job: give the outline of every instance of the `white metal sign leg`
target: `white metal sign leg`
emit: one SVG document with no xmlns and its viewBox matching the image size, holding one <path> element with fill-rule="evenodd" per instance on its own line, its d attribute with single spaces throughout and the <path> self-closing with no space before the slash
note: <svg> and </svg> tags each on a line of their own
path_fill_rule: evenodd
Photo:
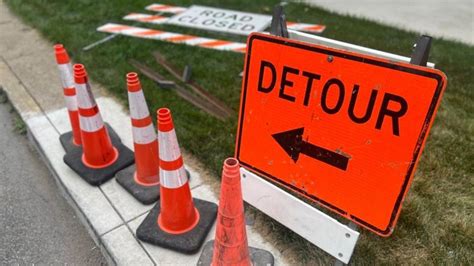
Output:
<svg viewBox="0 0 474 266">
<path fill-rule="evenodd" d="M 344 263 L 349 262 L 360 233 L 347 226 L 340 223 L 333 218 L 304 202 L 244 168 L 240 168 L 242 184 L 243 197 L 246 202 L 263 212 L 328 253 Z"/>
</svg>

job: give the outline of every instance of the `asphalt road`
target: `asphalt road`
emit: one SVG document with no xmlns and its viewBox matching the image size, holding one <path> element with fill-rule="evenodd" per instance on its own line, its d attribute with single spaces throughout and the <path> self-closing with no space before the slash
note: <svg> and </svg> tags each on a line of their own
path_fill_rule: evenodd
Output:
<svg viewBox="0 0 474 266">
<path fill-rule="evenodd" d="M 0 265 L 51 264 L 95 265 L 107 264 L 100 251 L 67 202 L 60 194 L 53 177 L 25 136 L 15 132 L 13 120 L 14 116 L 9 103 L 0 103 Z"/>
</svg>

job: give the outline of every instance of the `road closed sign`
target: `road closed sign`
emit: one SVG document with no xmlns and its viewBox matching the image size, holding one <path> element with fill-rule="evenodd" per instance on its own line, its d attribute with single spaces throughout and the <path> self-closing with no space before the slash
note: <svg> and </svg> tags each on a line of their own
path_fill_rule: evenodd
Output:
<svg viewBox="0 0 474 266">
<path fill-rule="evenodd" d="M 168 22 L 170 24 L 194 28 L 232 33 L 234 34 L 247 35 L 253 32 L 262 31 L 270 25 L 271 21 L 271 16 L 245 12 L 203 6 L 193 5 L 187 10 L 172 17 Z"/>
<path fill-rule="evenodd" d="M 445 75 L 438 70 L 388 60 L 262 34 L 253 34 L 249 37 L 242 92 L 239 125 L 236 144 L 236 156 L 246 169 L 280 184 L 383 236 L 390 236 L 395 225 L 405 196 L 407 192 L 446 85 Z"/>
</svg>

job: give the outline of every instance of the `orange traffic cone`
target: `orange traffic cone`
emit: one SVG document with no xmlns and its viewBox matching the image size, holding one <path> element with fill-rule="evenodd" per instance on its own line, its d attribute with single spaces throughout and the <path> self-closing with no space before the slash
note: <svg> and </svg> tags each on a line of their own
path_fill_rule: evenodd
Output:
<svg viewBox="0 0 474 266">
<path fill-rule="evenodd" d="M 137 236 L 140 240 L 185 253 L 193 253 L 198 251 L 212 226 L 216 217 L 217 207 L 214 203 L 192 198 L 187 176 L 173 124 L 170 110 L 166 108 L 162 108 L 157 111 L 158 123 L 159 155 L 160 159 L 160 200 L 142 223 L 137 230 Z"/>
<path fill-rule="evenodd" d="M 234 158 L 229 158 L 224 161 L 222 175 L 221 190 L 216 228 L 215 241 L 207 241 L 197 265 L 211 265 L 215 266 L 228 265 L 237 265 L 241 266 L 252 265 L 274 265 L 274 260 L 273 255 L 269 252 L 264 250 L 248 247 L 243 202 L 242 197 L 239 161 Z"/>
<path fill-rule="evenodd" d="M 81 135 L 80 130 L 78 110 L 76 96 L 76 91 L 74 85 L 74 80 L 73 76 L 72 67 L 68 54 L 66 50 L 61 43 L 54 46 L 56 60 L 58 67 L 62 85 L 64 97 L 66 105 L 68 112 L 70 123 L 72 131 L 60 135 L 60 141 L 65 150 L 70 150 L 81 146 Z"/>
<path fill-rule="evenodd" d="M 79 116 L 82 145 L 82 149 L 69 152 L 64 156 L 64 161 L 83 178 L 92 185 L 99 185 L 114 176 L 116 172 L 132 164 L 133 162 L 133 153 L 126 147 L 121 142 L 117 137 L 111 140 L 108 131 L 103 122 L 101 114 L 92 94 L 84 66 L 80 64 L 75 64 L 73 69 L 79 110 Z M 113 136 L 116 136 L 114 132 Z"/>
<path fill-rule="evenodd" d="M 155 131 L 137 73 L 131 72 L 126 75 L 133 137 L 135 156 L 135 165 L 127 168 L 117 173 L 116 178 L 117 182 L 121 185 L 138 200 L 144 204 L 150 204 L 156 201 L 159 197 L 159 170 L 158 141 Z"/>
</svg>

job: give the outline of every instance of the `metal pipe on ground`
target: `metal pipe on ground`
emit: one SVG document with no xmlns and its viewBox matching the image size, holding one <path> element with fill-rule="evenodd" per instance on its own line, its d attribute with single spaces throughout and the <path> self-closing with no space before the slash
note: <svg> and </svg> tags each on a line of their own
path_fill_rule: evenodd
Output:
<svg viewBox="0 0 474 266">
<path fill-rule="evenodd" d="M 175 86 L 169 87 L 175 89 L 176 93 L 182 98 L 200 109 L 222 121 L 225 121 L 227 117 L 219 110 L 215 108 L 215 106 L 201 98 L 193 94 L 189 91 L 178 85 L 173 82 Z M 162 76 L 149 67 L 137 61 L 137 60 L 132 59 L 128 62 L 141 72 L 141 73 L 159 84 L 166 81 Z"/>
<path fill-rule="evenodd" d="M 194 82 L 192 81 L 187 81 L 185 77 L 179 73 L 179 71 L 165 59 L 165 57 L 156 50 L 153 55 L 158 63 L 162 66 L 171 74 L 176 78 L 181 81 L 185 83 L 192 91 L 200 96 L 205 99 L 225 114 L 226 118 L 234 115 L 234 111 L 224 103 Z"/>
</svg>

